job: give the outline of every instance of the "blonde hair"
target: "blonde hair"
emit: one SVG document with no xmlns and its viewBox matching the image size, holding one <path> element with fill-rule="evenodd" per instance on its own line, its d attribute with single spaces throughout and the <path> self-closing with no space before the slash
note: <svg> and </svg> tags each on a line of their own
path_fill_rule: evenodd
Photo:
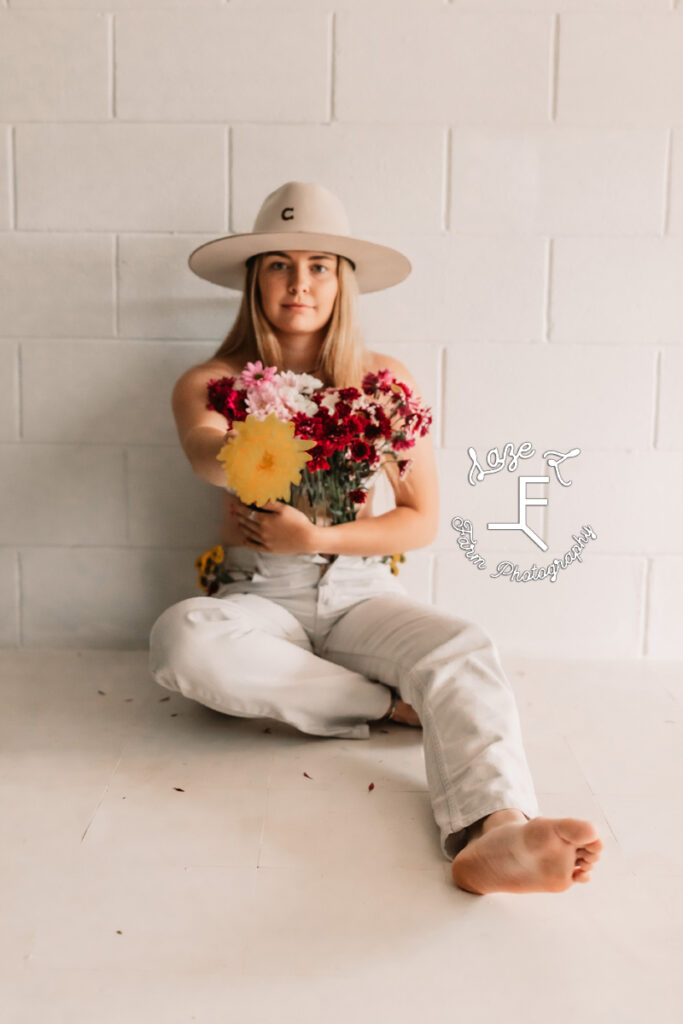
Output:
<svg viewBox="0 0 683 1024">
<path fill-rule="evenodd" d="M 337 256 L 338 291 L 325 336 L 319 349 L 314 374 L 327 386 L 339 387 L 360 386 L 364 374 L 368 351 L 362 339 L 357 316 L 358 287 L 353 267 L 345 257 Z M 264 366 L 275 366 L 281 371 L 283 359 L 282 348 L 263 311 L 258 280 L 259 269 L 266 253 L 259 253 L 247 261 L 244 291 L 235 322 L 212 358 L 238 362 L 241 369 L 249 361 L 261 360 Z"/>
</svg>

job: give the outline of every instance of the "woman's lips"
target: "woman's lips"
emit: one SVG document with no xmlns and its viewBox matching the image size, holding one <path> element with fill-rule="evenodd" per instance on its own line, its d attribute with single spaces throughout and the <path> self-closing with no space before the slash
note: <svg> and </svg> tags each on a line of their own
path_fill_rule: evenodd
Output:
<svg viewBox="0 0 683 1024">
<path fill-rule="evenodd" d="M 283 304 L 284 308 L 299 309 L 304 309 L 313 308 L 311 306 L 300 304 Z"/>
</svg>

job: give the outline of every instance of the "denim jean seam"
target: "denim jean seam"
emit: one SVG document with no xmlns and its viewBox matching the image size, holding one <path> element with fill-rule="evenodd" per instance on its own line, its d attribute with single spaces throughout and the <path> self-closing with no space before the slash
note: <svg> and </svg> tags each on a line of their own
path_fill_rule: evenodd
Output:
<svg viewBox="0 0 683 1024">
<path fill-rule="evenodd" d="M 327 656 L 329 654 L 334 654 L 345 655 L 358 653 L 357 651 L 344 649 L 332 648 L 326 648 L 323 657 Z M 396 659 L 385 655 L 373 654 L 369 656 L 382 661 L 388 662 L 395 666 L 396 663 Z M 393 684 L 384 683 L 380 680 L 376 680 L 379 684 L 391 687 Z"/>
<path fill-rule="evenodd" d="M 430 720 L 431 724 L 430 734 L 433 742 L 436 756 L 436 760 L 442 784 L 443 791 L 446 797 L 446 802 L 449 816 L 452 825 L 454 819 L 453 812 L 453 802 L 455 802 L 457 820 L 462 821 L 462 815 L 457 798 L 453 797 L 447 782 L 447 778 L 445 770 L 445 761 L 440 739 L 431 710 L 423 706 L 423 711 L 425 711 Z M 417 678 L 418 673 L 416 672 L 415 667 L 407 670 L 406 674 L 409 678 L 413 679 Z M 459 830 L 462 826 L 453 829 L 454 832 Z"/>
<path fill-rule="evenodd" d="M 431 724 L 430 728 L 434 743 L 437 765 L 442 784 L 442 788 L 445 795 L 449 816 L 453 821 L 453 802 L 452 795 L 446 783 L 445 762 L 440 741 L 435 726 L 435 721 L 429 710 L 426 708 Z M 396 665 L 396 660 L 387 656 L 374 654 L 370 656 Z M 339 654 L 356 653 L 336 649 L 329 649 L 324 654 Z M 406 670 L 406 675 L 411 681 L 415 679 L 417 674 L 413 668 Z M 457 817 L 459 821 L 463 818 L 456 798 Z M 392 686 L 385 683 L 384 685 Z"/>
</svg>

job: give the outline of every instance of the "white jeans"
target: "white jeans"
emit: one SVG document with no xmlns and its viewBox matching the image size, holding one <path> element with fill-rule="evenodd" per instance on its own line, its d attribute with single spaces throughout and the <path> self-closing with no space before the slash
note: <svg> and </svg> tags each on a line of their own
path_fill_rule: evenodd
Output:
<svg viewBox="0 0 683 1024">
<path fill-rule="evenodd" d="M 172 605 L 158 617 L 150 632 L 149 667 L 154 679 L 162 686 L 228 715 L 243 717 L 268 717 L 291 724 L 301 732 L 317 736 L 368 739 L 369 723 L 386 713 L 393 689 L 414 708 L 421 720 L 427 782 L 444 855 L 450 861 L 465 844 L 465 827 L 496 810 L 515 807 L 531 819 L 540 813 L 524 750 L 516 701 L 491 638 L 477 625 L 413 598 L 378 556 L 283 555 L 257 552 L 244 547 L 227 547 L 224 561 L 235 581 L 223 585 L 214 596 L 195 596 Z"/>
</svg>

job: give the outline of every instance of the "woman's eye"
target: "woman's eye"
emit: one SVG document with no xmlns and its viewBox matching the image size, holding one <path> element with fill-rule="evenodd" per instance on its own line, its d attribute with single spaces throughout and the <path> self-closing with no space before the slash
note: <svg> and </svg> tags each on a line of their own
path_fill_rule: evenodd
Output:
<svg viewBox="0 0 683 1024">
<path fill-rule="evenodd" d="M 282 261 L 275 261 L 269 264 L 269 269 L 278 269 L 287 265 Z M 327 271 L 329 269 L 323 264 L 315 264 L 311 266 Z"/>
</svg>

